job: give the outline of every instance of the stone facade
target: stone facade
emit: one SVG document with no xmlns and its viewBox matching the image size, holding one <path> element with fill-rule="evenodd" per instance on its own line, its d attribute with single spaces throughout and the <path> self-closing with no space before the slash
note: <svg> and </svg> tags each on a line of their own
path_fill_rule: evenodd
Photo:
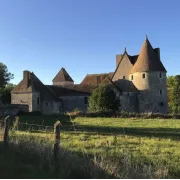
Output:
<svg viewBox="0 0 180 180">
<path fill-rule="evenodd" d="M 139 100 L 137 95 L 139 94 L 135 92 L 136 93 L 132 92 L 123 92 L 123 93 L 120 97 L 120 109 L 124 111 L 131 112 L 137 112 L 139 111 L 139 107 L 138 106 L 139 102 L 138 102 Z"/>
<path fill-rule="evenodd" d="M 121 60 L 121 64 L 119 65 L 117 65 L 117 69 L 115 74 L 114 75 L 112 79 L 114 81 L 121 79 L 129 79 L 129 73 L 133 66 L 128 58 L 127 54 L 125 53 Z M 120 63 L 120 60 L 119 61 Z"/>
<path fill-rule="evenodd" d="M 133 74 L 133 82 L 139 91 L 139 111 L 142 112 L 148 112 L 153 111 L 151 112 L 167 113 L 168 109 L 168 103 L 166 79 L 166 73 L 164 72 L 139 72 L 129 75 L 129 79 L 131 79 Z"/>
<path fill-rule="evenodd" d="M 33 107 L 32 102 L 33 102 L 32 99 L 32 93 L 11 93 L 11 104 L 15 104 L 28 105 L 29 109 L 29 112 L 32 112 L 33 110 L 32 105 Z"/>
<path fill-rule="evenodd" d="M 61 99 L 63 103 L 62 105 L 63 111 L 67 111 L 70 112 L 76 109 L 83 111 L 86 111 L 88 107 L 88 103 L 87 102 L 88 96 L 74 96 L 68 97 L 70 96 L 63 96 L 65 97 L 61 97 Z"/>
</svg>

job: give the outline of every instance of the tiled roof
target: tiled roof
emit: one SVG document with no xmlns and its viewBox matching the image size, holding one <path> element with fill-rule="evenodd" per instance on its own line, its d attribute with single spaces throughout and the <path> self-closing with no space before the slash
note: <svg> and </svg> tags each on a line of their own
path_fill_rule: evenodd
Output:
<svg viewBox="0 0 180 180">
<path fill-rule="evenodd" d="M 95 86 L 99 84 L 107 77 L 111 78 L 113 74 L 113 72 L 108 73 L 96 74 L 87 74 L 86 76 L 81 83 L 81 84 L 94 85 L 95 85 Z"/>
<path fill-rule="evenodd" d="M 53 82 L 61 82 L 66 81 L 75 82 L 73 80 L 64 68 L 61 68 L 61 69 L 55 77 L 54 76 Z"/>
<path fill-rule="evenodd" d="M 57 97 L 66 96 L 73 96 L 90 95 L 93 90 L 96 87 L 91 85 L 76 84 L 74 85 L 59 86 L 47 85 L 48 89 L 49 88 L 55 93 Z"/>
<path fill-rule="evenodd" d="M 154 49 L 152 47 L 148 39 L 149 38 L 146 38 L 136 62 L 133 67 L 130 73 L 141 72 L 158 71 L 166 72 L 166 70 L 163 65 Z"/>
<path fill-rule="evenodd" d="M 123 79 L 119 79 L 119 80 L 113 82 L 117 85 L 117 87 L 123 92 L 138 92 L 137 88 L 135 86 L 132 81 L 127 80 Z"/>
<path fill-rule="evenodd" d="M 33 72 L 28 72 L 29 76 L 28 84 L 30 85 L 26 86 L 26 83 L 24 77 L 23 80 L 10 92 L 15 93 L 25 93 L 40 92 L 42 96 L 42 98 L 46 96 L 47 95 L 51 96 L 54 100 L 57 100 L 57 98 L 53 91 L 47 87 L 37 78 Z"/>
</svg>

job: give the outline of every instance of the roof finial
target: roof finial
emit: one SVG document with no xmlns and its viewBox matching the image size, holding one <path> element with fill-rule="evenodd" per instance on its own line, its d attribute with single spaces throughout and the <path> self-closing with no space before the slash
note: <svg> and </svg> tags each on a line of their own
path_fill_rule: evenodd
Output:
<svg viewBox="0 0 180 180">
<path fill-rule="evenodd" d="M 126 52 L 126 46 L 124 51 Z"/>
<path fill-rule="evenodd" d="M 148 35 L 146 33 L 146 40 L 148 40 Z"/>
</svg>

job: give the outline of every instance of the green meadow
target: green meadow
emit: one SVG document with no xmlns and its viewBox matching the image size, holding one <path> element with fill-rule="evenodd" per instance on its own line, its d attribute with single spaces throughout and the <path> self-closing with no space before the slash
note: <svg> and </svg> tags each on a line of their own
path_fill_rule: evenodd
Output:
<svg viewBox="0 0 180 180">
<path fill-rule="evenodd" d="M 59 166 L 59 170 L 58 174 L 53 172 L 52 157 L 52 152 L 54 141 L 54 137 L 53 133 L 46 132 L 42 133 L 36 132 L 22 131 L 18 130 L 10 132 L 10 145 L 12 148 L 5 152 L 5 156 L 1 152 L 0 164 L 4 170 L 3 178 L 11 177 L 9 173 L 6 172 L 12 171 L 13 177 L 22 178 L 34 177 L 41 178 L 47 177 L 60 178 L 145 178 L 180 178 L 180 120 L 176 119 L 147 119 L 125 118 L 76 118 L 71 121 L 66 117 L 55 117 L 51 116 L 37 117 L 29 117 L 22 116 L 20 118 L 20 122 L 26 122 L 45 124 L 52 126 L 55 121 L 60 119 L 61 125 L 60 159 Z M 21 171 L 21 166 L 24 172 L 17 174 L 16 172 Z"/>
</svg>

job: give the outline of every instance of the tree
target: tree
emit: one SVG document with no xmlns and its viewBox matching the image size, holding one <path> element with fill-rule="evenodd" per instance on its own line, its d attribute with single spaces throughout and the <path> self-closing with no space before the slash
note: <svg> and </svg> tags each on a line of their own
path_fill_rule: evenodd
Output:
<svg viewBox="0 0 180 180">
<path fill-rule="evenodd" d="M 172 92 L 172 103 L 171 101 L 172 105 L 172 109 L 173 113 L 180 113 L 180 75 L 176 75 L 178 76 L 175 76 L 174 82 L 174 86 Z"/>
<path fill-rule="evenodd" d="M 6 65 L 0 62 L 0 101 L 4 103 L 7 102 L 5 103 L 10 103 L 10 91 L 14 88 L 12 84 L 9 84 L 8 86 L 9 81 L 14 78 L 14 75 L 9 72 L 8 73 L 8 69 Z"/>
<path fill-rule="evenodd" d="M 7 104 L 11 103 L 11 92 L 15 87 L 15 85 L 10 83 L 6 85 L 1 91 L 1 96 L 2 94 L 1 98 L 1 102 Z"/>
<path fill-rule="evenodd" d="M 175 80 L 175 76 L 168 76 L 167 79 L 167 84 L 168 88 L 172 88 L 174 86 Z"/>
<path fill-rule="evenodd" d="M 8 73 L 8 69 L 6 65 L 0 62 L 0 88 L 4 88 L 9 82 L 10 80 L 14 78 L 14 75 L 9 72 Z"/>
<path fill-rule="evenodd" d="M 110 86 L 103 84 L 101 84 L 93 91 L 91 96 L 89 98 L 89 109 L 92 111 L 107 111 L 118 110 L 119 106 L 118 100 L 114 91 Z"/>
<path fill-rule="evenodd" d="M 173 98 L 172 100 L 173 96 L 173 91 L 175 83 L 175 76 L 168 76 L 167 79 L 167 83 L 168 97 L 168 102 L 169 112 L 173 112 Z"/>
</svg>

